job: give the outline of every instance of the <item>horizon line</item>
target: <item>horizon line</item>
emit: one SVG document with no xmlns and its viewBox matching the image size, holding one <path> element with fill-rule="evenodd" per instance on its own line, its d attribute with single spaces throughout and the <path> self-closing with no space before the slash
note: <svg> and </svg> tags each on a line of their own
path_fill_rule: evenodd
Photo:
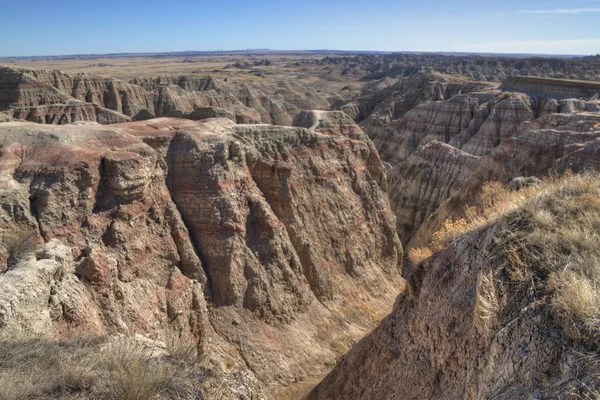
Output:
<svg viewBox="0 0 600 400">
<path fill-rule="evenodd" d="M 598 54 L 576 54 L 554 53 L 534 53 L 522 52 L 516 53 L 498 52 L 456 51 L 406 50 L 354 50 L 332 49 L 306 49 L 298 50 L 258 48 L 256 49 L 214 50 L 192 50 L 170 51 L 146 52 L 125 52 L 91 53 L 55 54 L 35 55 L 0 56 L 0 60 L 38 58 L 81 57 L 124 56 L 158 56 L 162 55 L 179 56 L 184 56 L 190 52 L 190 56 L 196 55 L 250 53 L 258 54 L 277 53 L 329 53 L 333 54 L 338 53 L 346 53 L 358 55 L 363 54 L 376 54 L 380 55 L 410 53 L 425 54 L 457 55 L 524 56 L 544 56 L 567 57 L 579 57 L 594 56 Z"/>
</svg>

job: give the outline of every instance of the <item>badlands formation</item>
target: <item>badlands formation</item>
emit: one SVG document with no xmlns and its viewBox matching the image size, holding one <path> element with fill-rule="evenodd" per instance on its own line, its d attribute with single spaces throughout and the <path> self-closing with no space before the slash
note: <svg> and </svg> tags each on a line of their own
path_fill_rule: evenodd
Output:
<svg viewBox="0 0 600 400">
<path fill-rule="evenodd" d="M 600 168 L 600 89 L 596 57 L 574 60 L 390 55 L 386 56 L 238 58 L 201 72 L 202 58 L 181 60 L 182 73 L 130 75 L 118 59 L 96 63 L 92 68 L 113 69 L 117 78 L 74 70 L 82 66 L 65 64 L 67 71 L 9 65 L 0 68 L 0 304 L 0 397 L 5 398 L 140 398 L 480 399 L 541 398 L 594 398 L 600 389 L 598 348 L 600 308 L 597 242 L 600 188 L 593 172 Z M 119 370 L 129 390 L 147 370 L 121 358 L 74 373 L 65 367 L 86 348 L 107 353 L 118 341 L 143 350 L 146 364 L 171 373 L 163 382 L 145 383 L 146 392 L 107 391 Z M 37 365 L 51 365 L 57 372 L 40 384 L 41 369 L 18 367 L 26 350 Z M 50 364 L 30 341 L 34 338 L 67 354 Z M 192 347 L 193 360 L 183 364 L 182 344 Z"/>
</svg>

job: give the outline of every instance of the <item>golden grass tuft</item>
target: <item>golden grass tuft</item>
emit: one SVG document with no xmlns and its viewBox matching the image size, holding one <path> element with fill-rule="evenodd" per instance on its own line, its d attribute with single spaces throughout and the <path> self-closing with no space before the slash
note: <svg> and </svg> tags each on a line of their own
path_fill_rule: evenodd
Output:
<svg viewBox="0 0 600 400">
<path fill-rule="evenodd" d="M 106 337 L 89 337 L 62 341 L 58 341 L 42 338 L 0 340 L 0 399 L 11 400 L 34 398 L 46 399 L 69 398 L 104 398 L 130 400 L 137 400 L 171 398 L 190 398 L 200 393 L 199 369 L 195 363 L 177 358 L 173 355 L 165 352 L 159 353 L 145 344 L 128 337 L 110 339 Z"/>
<path fill-rule="evenodd" d="M 440 229 L 433 234 L 431 242 L 431 249 L 436 252 L 441 250 L 446 247 L 447 244 L 453 241 L 462 234 L 472 228 L 472 224 L 464 218 L 454 220 L 450 219 L 446 220 Z"/>
<path fill-rule="evenodd" d="M 599 317 L 600 305 L 600 291 L 591 280 L 585 278 L 575 272 L 569 271 L 559 271 L 554 274 L 550 283 L 558 295 L 554 299 L 554 307 L 563 314 L 568 315 L 577 320 L 589 323 L 597 323 Z"/>
<path fill-rule="evenodd" d="M 577 340 L 600 339 L 600 238 L 600 178 L 595 174 L 575 175 L 568 173 L 560 177 L 550 177 L 535 186 L 512 192 L 507 186 L 495 182 L 484 185 L 479 199 L 474 205 L 466 209 L 464 218 L 446 221 L 441 228 L 433 235 L 430 248 L 434 252 L 440 251 L 462 235 L 494 225 L 494 244 L 487 250 L 488 262 L 503 270 L 514 287 L 530 287 L 529 291 L 539 298 L 547 298 L 556 319 L 568 335 Z M 481 277 L 477 305 L 482 322 L 495 312 L 497 301 L 491 277 Z M 409 256 L 421 263 L 429 252 L 428 247 L 409 251 Z"/>
<path fill-rule="evenodd" d="M 422 247 L 420 248 L 413 248 L 409 250 L 408 254 L 408 258 L 411 263 L 416 266 L 421 264 L 424 260 L 428 259 L 432 254 L 431 248 L 427 247 Z"/>
<path fill-rule="evenodd" d="M 491 273 L 483 274 L 479 277 L 478 287 L 475 306 L 475 310 L 477 317 L 475 321 L 479 330 L 484 331 L 499 309 L 498 298 L 493 281 L 493 277 Z"/>
<path fill-rule="evenodd" d="M 13 268 L 15 266 L 20 262 L 33 254 L 39 242 L 37 232 L 32 228 L 26 225 L 18 224 L 8 224 L 0 227 L 0 231 L 2 234 L 2 248 L 4 249 L 6 266 L 2 267 L 0 265 L 0 270 Z"/>
</svg>

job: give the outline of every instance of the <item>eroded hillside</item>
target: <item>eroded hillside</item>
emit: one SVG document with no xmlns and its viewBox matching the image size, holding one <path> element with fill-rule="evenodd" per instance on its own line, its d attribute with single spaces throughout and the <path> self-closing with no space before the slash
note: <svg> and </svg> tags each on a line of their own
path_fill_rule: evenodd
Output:
<svg viewBox="0 0 600 400">
<path fill-rule="evenodd" d="M 200 75 L 196 74 L 168 76 L 153 78 L 135 78 L 128 81 L 86 73 L 68 74 L 55 70 L 43 70 L 15 67 L 0 67 L 0 120 L 25 120 L 45 124 L 66 124 L 81 121 L 90 121 L 107 124 L 136 120 L 144 120 L 156 117 L 177 117 L 198 120 L 216 117 L 224 117 L 239 123 L 265 123 L 279 125 L 291 125 L 296 114 L 302 110 L 329 109 L 334 101 L 348 101 L 355 94 L 352 89 L 339 90 L 335 87 L 306 85 L 293 79 L 271 79 L 267 81 L 257 79 L 245 78 L 240 81 L 229 81 L 229 77 L 213 78 L 210 74 Z"/>
<path fill-rule="evenodd" d="M 530 57 L 524 58 L 488 55 L 484 56 L 476 55 L 412 54 L 404 53 L 396 53 L 385 55 L 360 55 L 348 57 L 326 57 L 319 61 L 320 64 L 342 66 L 347 69 L 353 69 L 361 71 L 364 75 L 364 79 L 379 79 L 385 77 L 399 78 L 426 72 L 436 72 L 446 74 L 460 75 L 474 80 L 491 81 L 501 81 L 510 76 L 529 75 L 547 77 L 574 79 L 599 80 L 598 69 L 600 57 L 596 56 L 567 58 L 551 57 Z"/>
<path fill-rule="evenodd" d="M 600 111 L 598 83 L 563 79 L 570 76 L 593 79 L 595 59 L 500 59 L 397 54 L 388 56 L 339 57 L 293 62 L 289 59 L 235 60 L 203 73 L 149 75 L 119 79 L 92 74 L 14 67 L 0 68 L 0 128 L 0 338 L 4 344 L 0 366 L 0 397 L 123 397 L 126 390 L 145 390 L 140 398 L 182 396 L 216 398 L 300 398 L 339 361 L 333 372 L 311 393 L 311 398 L 545 398 L 562 392 L 586 397 L 596 385 L 597 325 L 595 254 L 598 185 L 596 175 L 569 175 L 599 169 Z M 152 381 L 147 385 L 126 385 L 134 376 Z M 569 179 L 538 180 L 568 171 Z M 343 353 L 368 334 L 341 359 Z"/>
<path fill-rule="evenodd" d="M 48 126 L 18 122 L 2 124 L 2 236 L 4 269 L 0 275 L 0 326 L 3 336 L 20 337 L 39 335 L 52 338 L 66 338 L 86 334 L 141 334 L 164 343 L 170 337 L 195 342 L 206 366 L 219 372 L 245 371 L 266 384 L 295 382 L 302 377 L 323 373 L 339 355 L 387 313 L 401 286 L 400 270 L 403 254 L 386 194 L 385 170 L 373 145 L 353 121 L 340 112 L 308 112 L 297 116 L 297 128 L 262 125 L 238 125 L 224 118 L 203 123 L 179 119 L 156 119 L 107 127 L 95 124 Z M 23 235 L 15 247 L 13 237 Z"/>
<path fill-rule="evenodd" d="M 471 204 L 483 184 L 488 181 L 501 181 L 506 183 L 518 176 L 543 176 L 568 169 L 578 171 L 597 168 L 596 141 L 600 134 L 600 103 L 596 97 L 584 98 L 554 99 L 551 92 L 561 92 L 560 82 L 553 81 L 548 86 L 543 79 L 534 86 L 511 86 L 509 92 L 455 77 L 446 77 L 429 74 L 405 78 L 393 86 L 394 91 L 384 89 L 368 98 L 378 100 L 369 116 L 360 124 L 373 140 L 383 160 L 392 165 L 388 175 L 390 201 L 397 218 L 397 230 L 403 243 L 411 247 L 425 244 L 446 219 L 463 216 L 465 205 Z M 595 85 L 586 86 L 590 93 L 598 93 Z M 571 81 L 563 81 L 565 90 L 571 90 Z"/>
<path fill-rule="evenodd" d="M 310 395 L 310 399 L 371 398 L 402 399 L 447 399 L 596 398 L 600 387 L 598 376 L 598 318 L 600 311 L 598 299 L 598 226 L 600 215 L 600 185 L 596 175 L 574 176 L 544 182 L 517 192 L 511 192 L 497 184 L 488 186 L 477 210 L 465 224 L 448 229 L 439 238 L 440 250 L 424 260 L 415 258 L 415 265 L 407 269 L 408 289 L 398 297 L 392 313 L 371 333 L 350 350 L 332 372 Z"/>
</svg>

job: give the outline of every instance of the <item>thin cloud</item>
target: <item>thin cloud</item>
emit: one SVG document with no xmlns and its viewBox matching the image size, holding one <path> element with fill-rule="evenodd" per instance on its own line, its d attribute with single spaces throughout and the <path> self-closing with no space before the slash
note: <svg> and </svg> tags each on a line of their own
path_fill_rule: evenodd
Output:
<svg viewBox="0 0 600 400">
<path fill-rule="evenodd" d="M 573 14 L 596 13 L 600 13 L 600 8 L 574 8 L 572 9 L 564 9 L 542 10 L 523 10 L 517 12 L 527 14 Z"/>
<path fill-rule="evenodd" d="M 529 40 L 507 41 L 493 41 L 480 43 L 462 44 L 457 44 L 453 46 L 453 50 L 465 52 L 513 53 L 548 54 L 562 54 L 583 55 L 596 54 L 600 52 L 600 38 L 591 38 L 587 39 L 551 40 Z"/>
</svg>

